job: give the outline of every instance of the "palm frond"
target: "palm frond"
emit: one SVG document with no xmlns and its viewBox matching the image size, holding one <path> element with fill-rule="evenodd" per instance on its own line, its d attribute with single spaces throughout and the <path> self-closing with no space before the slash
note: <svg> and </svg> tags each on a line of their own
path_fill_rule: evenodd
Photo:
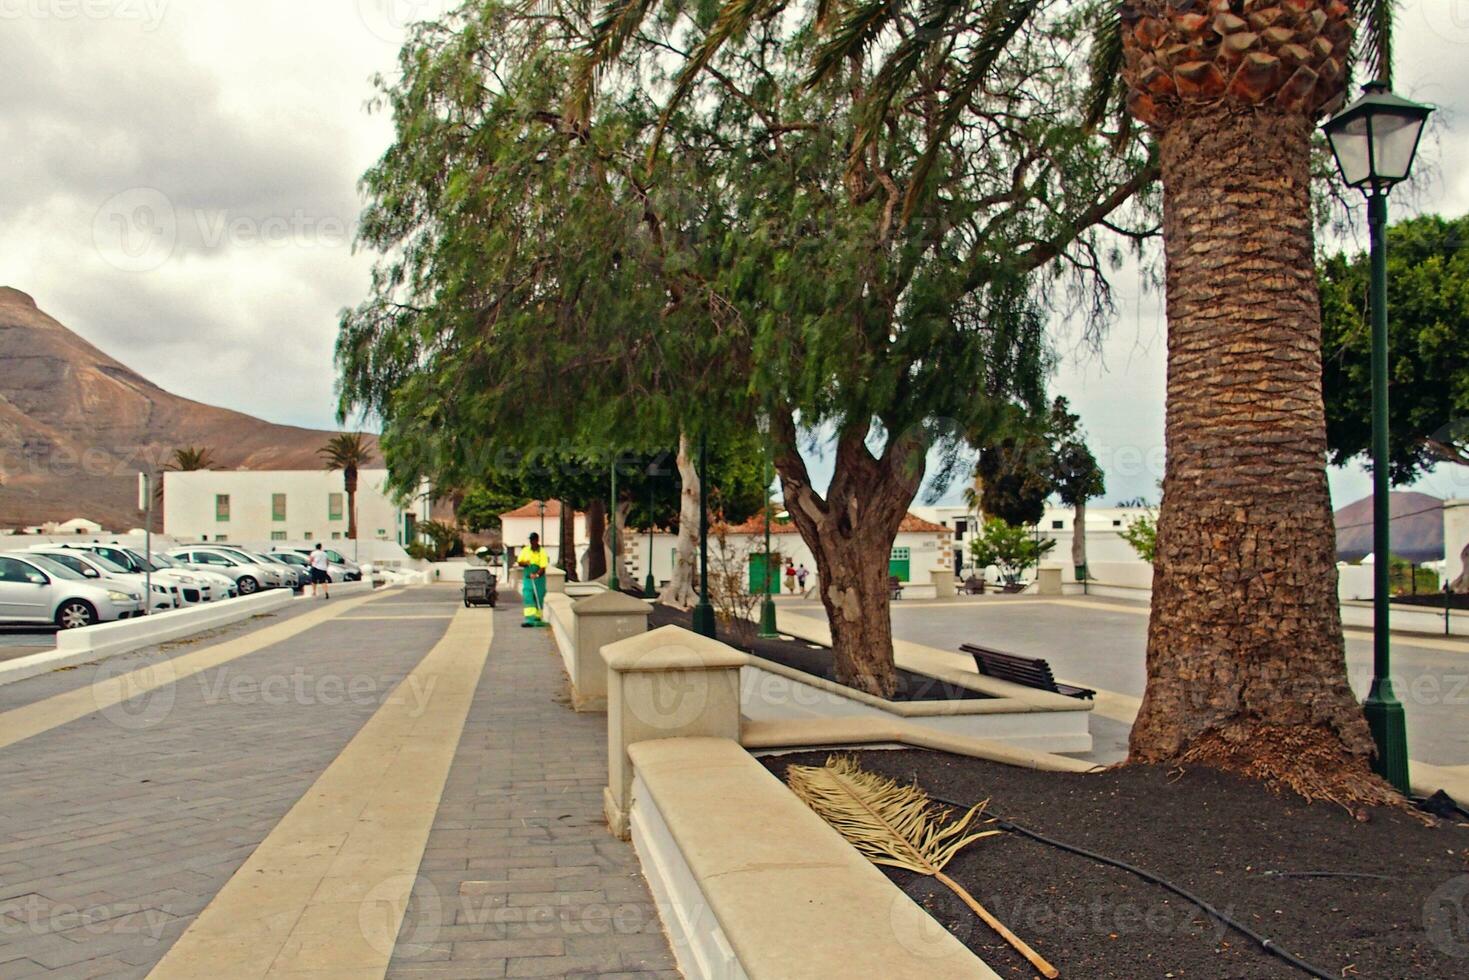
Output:
<svg viewBox="0 0 1469 980">
<path fill-rule="evenodd" d="M 1124 61 L 1122 5 L 1118 0 L 1102 0 L 1091 13 L 1092 44 L 1089 62 L 1089 82 L 1085 105 L 1086 109 L 1085 124 L 1090 130 L 1100 126 L 1113 109 L 1121 104 L 1125 86 L 1122 80 L 1122 70 Z"/>
<path fill-rule="evenodd" d="M 664 132 L 673 114 L 688 96 L 699 76 L 727 41 L 743 35 L 758 20 L 771 15 L 784 8 L 786 0 L 730 0 L 721 9 L 708 34 L 692 53 L 688 61 L 676 76 L 674 90 L 667 104 L 662 111 L 648 154 L 650 161 L 656 156 Z"/>
<path fill-rule="evenodd" d="M 870 0 L 851 9 L 838 23 L 828 39 L 817 49 L 812 65 L 807 74 L 806 85 L 811 88 L 836 77 L 847 60 L 864 52 L 893 20 L 896 15 L 896 7 L 888 0 Z M 821 16 L 824 25 L 827 15 L 823 12 Z"/>
<path fill-rule="evenodd" d="M 793 792 L 874 863 L 901 868 L 929 876 L 940 873 L 960 850 L 979 839 L 1000 834 L 997 830 L 969 832 L 984 805 L 977 805 L 957 821 L 947 822 L 948 809 L 934 803 L 918 785 L 906 785 L 860 768 L 851 757 L 833 757 L 822 767 L 790 766 L 786 779 Z"/>
<path fill-rule="evenodd" d="M 567 114 L 572 120 L 584 123 L 589 119 L 592 96 L 598 72 L 606 65 L 618 57 L 629 39 L 646 19 L 656 0 L 611 0 L 603 10 L 601 18 L 593 25 L 592 33 L 575 71 L 567 101 Z"/>
<path fill-rule="evenodd" d="M 1391 85 L 1393 66 L 1393 28 L 1398 0 L 1355 0 L 1354 7 L 1359 23 L 1359 36 L 1360 54 L 1367 64 L 1373 78 Z"/>
<path fill-rule="evenodd" d="M 948 822 L 949 809 L 934 803 L 917 784 L 904 784 L 862 769 L 852 757 L 831 756 L 823 767 L 789 766 L 785 779 L 794 793 L 873 863 L 903 869 L 934 878 L 952 890 L 962 901 L 1045 976 L 1054 980 L 1060 972 L 992 915 L 968 891 L 944 873 L 944 868 L 961 850 L 978 840 L 1001 833 L 996 830 L 974 831 L 973 826 L 986 804 L 978 804 L 957 820 Z"/>
</svg>

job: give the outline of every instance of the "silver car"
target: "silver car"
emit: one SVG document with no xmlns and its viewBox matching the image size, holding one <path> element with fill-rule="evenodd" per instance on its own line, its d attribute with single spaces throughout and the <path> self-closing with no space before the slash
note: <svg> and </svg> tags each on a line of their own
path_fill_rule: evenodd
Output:
<svg viewBox="0 0 1469 980">
<path fill-rule="evenodd" d="M 240 555 L 226 549 L 207 546 L 182 546 L 170 550 L 167 554 L 188 567 L 224 574 L 233 579 L 241 596 L 253 595 L 263 589 L 280 587 L 280 575 L 273 570 L 268 570 L 259 566 Z"/>
<path fill-rule="evenodd" d="M 63 565 L 89 579 L 97 580 L 96 584 L 117 586 L 126 591 L 143 593 L 151 586 L 145 577 L 94 552 L 53 546 L 36 546 L 28 552 L 41 555 Z M 177 584 L 161 579 L 151 581 L 152 600 L 150 606 L 154 611 L 163 612 L 178 608 L 183 604 Z"/>
<path fill-rule="evenodd" d="M 134 618 L 143 614 L 144 606 L 141 594 L 120 586 L 101 584 L 41 555 L 22 553 L 0 554 L 0 621 L 31 624 L 53 624 L 63 629 L 80 628 L 106 622 Z"/>
<path fill-rule="evenodd" d="M 175 588 L 182 605 L 193 605 L 210 601 L 214 597 L 212 585 L 199 576 L 182 569 L 170 569 L 155 563 L 146 562 L 139 553 L 117 544 L 84 543 L 62 545 L 69 551 L 83 551 L 95 554 L 137 575 L 151 577 L 155 585 L 160 582 Z"/>
</svg>

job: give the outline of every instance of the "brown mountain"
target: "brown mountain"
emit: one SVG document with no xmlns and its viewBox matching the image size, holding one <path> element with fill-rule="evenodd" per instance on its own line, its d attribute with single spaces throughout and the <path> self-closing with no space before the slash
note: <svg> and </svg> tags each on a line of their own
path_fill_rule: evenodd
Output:
<svg viewBox="0 0 1469 980">
<path fill-rule="evenodd" d="M 219 468 L 268 469 L 316 469 L 323 465 L 316 452 L 333 433 L 273 424 L 254 417 L 174 396 L 101 351 L 38 309 L 30 295 L 0 286 L 0 527 L 15 527 L 83 517 L 120 531 L 143 524 L 137 507 L 137 472 L 160 467 L 177 447 L 208 447 Z"/>
</svg>

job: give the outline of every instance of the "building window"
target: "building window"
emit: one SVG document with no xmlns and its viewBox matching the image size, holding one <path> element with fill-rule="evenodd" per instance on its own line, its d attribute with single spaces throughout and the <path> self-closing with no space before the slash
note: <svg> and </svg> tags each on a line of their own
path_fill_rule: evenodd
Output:
<svg viewBox="0 0 1469 980">
<path fill-rule="evenodd" d="M 331 534 L 331 540 L 341 540 L 341 532 L 333 531 Z"/>
<path fill-rule="evenodd" d="M 387 530 L 381 528 L 377 530 L 377 538 L 385 540 L 387 537 Z"/>
<path fill-rule="evenodd" d="M 1064 529 L 1064 520 L 1053 520 L 1051 524 L 1052 529 L 1059 530 Z"/>
<path fill-rule="evenodd" d="M 272 495 L 271 501 L 272 511 L 272 520 L 278 522 L 282 522 L 286 520 L 287 509 L 286 502 L 286 494 L 278 493 Z"/>
<path fill-rule="evenodd" d="M 306 532 L 304 535 L 304 540 L 310 541 L 313 540 L 313 532 Z"/>
<path fill-rule="evenodd" d="M 216 519 L 219 522 L 228 522 L 230 519 L 230 496 L 227 494 L 217 494 L 215 499 Z"/>
<path fill-rule="evenodd" d="M 229 540 L 227 535 L 221 534 L 217 534 L 215 537 L 215 541 L 218 543 L 223 543 Z"/>
<path fill-rule="evenodd" d="M 1113 527 L 1121 527 L 1123 522 L 1119 519 L 1115 519 L 1111 522 Z"/>
<path fill-rule="evenodd" d="M 287 541 L 287 533 L 284 531 L 271 531 L 271 541 Z"/>
<path fill-rule="evenodd" d="M 344 514 L 344 494 L 340 493 L 331 493 L 329 496 L 329 520 L 334 521 L 338 521 L 343 520 Z"/>
</svg>

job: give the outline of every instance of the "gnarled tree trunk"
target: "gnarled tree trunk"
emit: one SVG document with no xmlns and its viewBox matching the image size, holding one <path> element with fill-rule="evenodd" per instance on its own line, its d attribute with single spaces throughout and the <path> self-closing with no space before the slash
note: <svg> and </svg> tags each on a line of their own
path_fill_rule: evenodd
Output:
<svg viewBox="0 0 1469 980">
<path fill-rule="evenodd" d="M 606 528 L 607 506 L 605 501 L 599 497 L 590 501 L 585 511 L 589 544 L 586 559 L 586 580 L 597 581 L 607 575 Z"/>
<path fill-rule="evenodd" d="M 567 500 L 561 500 L 557 502 L 560 509 L 559 526 L 559 567 L 566 573 L 566 581 L 574 582 L 579 580 L 576 549 L 576 510 Z"/>
<path fill-rule="evenodd" d="M 1309 165 L 1310 123 L 1302 114 L 1222 109 L 1171 121 L 1161 132 L 1168 317 L 1167 456 L 1147 652 L 1148 686 L 1131 738 L 1132 759 L 1147 762 L 1201 761 L 1291 786 L 1309 795 L 1374 801 L 1386 787 L 1367 771 L 1373 747 L 1362 711 L 1348 684 L 1336 588 L 1335 539 L 1325 471 L 1326 447 L 1321 378 L 1321 331 L 1314 257 Z"/>
<path fill-rule="evenodd" d="M 676 608 L 690 609 L 698 600 L 696 588 L 698 555 L 700 479 L 686 437 L 681 433 L 677 456 L 677 466 L 681 484 L 679 525 L 674 565 L 670 579 L 660 592 L 658 601 Z"/>
<path fill-rule="evenodd" d="M 609 568 L 616 568 L 620 587 L 624 589 L 638 589 L 638 583 L 627 562 L 629 547 L 627 521 L 632 509 L 633 503 L 624 500 L 617 503 L 611 514 L 616 534 L 609 535 L 606 544 Z M 612 544 L 614 537 L 617 543 L 618 553 L 614 555 L 612 551 Z"/>
<path fill-rule="evenodd" d="M 821 597 L 832 633 L 835 676 L 838 682 L 884 698 L 895 694 L 898 679 L 894 663 L 888 585 L 890 552 L 902 521 L 919 488 L 922 476 L 923 446 L 907 439 L 893 440 L 880 458 L 873 455 L 865 444 L 866 431 L 848 431 L 839 436 L 832 481 L 824 498 L 811 487 L 806 465 L 798 453 L 794 423 L 788 416 L 776 419 L 776 463 L 788 511 L 816 561 Z"/>
</svg>

